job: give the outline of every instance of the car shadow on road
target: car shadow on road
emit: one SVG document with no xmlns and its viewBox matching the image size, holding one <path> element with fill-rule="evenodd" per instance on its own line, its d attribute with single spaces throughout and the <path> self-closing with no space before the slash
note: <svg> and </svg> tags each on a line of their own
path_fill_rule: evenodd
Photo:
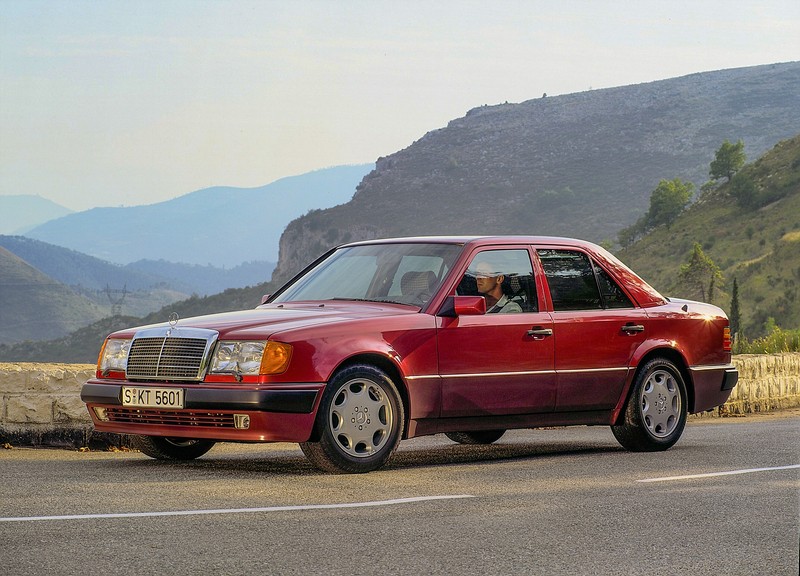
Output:
<svg viewBox="0 0 800 576">
<path fill-rule="evenodd" d="M 400 445 L 399 449 L 381 470 L 405 470 L 458 465 L 465 465 L 518 460 L 530 460 L 622 452 L 623 448 L 609 443 L 563 442 L 513 442 L 505 443 L 501 442 L 489 445 L 464 445 L 444 443 L 421 447 Z M 329 475 L 317 469 L 306 459 L 298 448 L 275 449 L 267 448 L 261 453 L 251 447 L 245 452 L 231 452 L 215 454 L 213 450 L 199 459 L 183 462 L 154 460 L 144 457 L 122 461 L 110 461 L 109 465 L 119 466 L 131 469 L 144 468 L 161 470 L 161 474 L 168 475 L 173 471 L 182 475 L 188 470 L 229 475 L 256 473 L 278 475 Z M 197 479 L 208 477 L 202 473 Z"/>
</svg>

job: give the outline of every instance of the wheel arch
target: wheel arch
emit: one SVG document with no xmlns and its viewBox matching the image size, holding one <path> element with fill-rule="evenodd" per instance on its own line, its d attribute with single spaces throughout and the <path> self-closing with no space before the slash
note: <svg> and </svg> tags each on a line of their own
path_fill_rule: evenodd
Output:
<svg viewBox="0 0 800 576">
<path fill-rule="evenodd" d="M 689 413 L 693 413 L 695 398 L 694 384 L 685 358 L 679 350 L 669 346 L 657 346 L 648 350 L 639 358 L 627 384 L 626 392 L 622 400 L 615 410 L 614 424 L 619 424 L 624 417 L 624 407 L 628 401 L 633 389 L 633 384 L 641 369 L 651 360 L 655 358 L 663 358 L 673 363 L 679 371 L 685 385 L 687 397 L 687 407 Z"/>
<path fill-rule="evenodd" d="M 408 389 L 400 369 L 397 365 L 390 357 L 377 353 L 359 353 L 345 359 L 338 365 L 332 373 L 332 375 L 353 365 L 364 364 L 375 366 L 385 372 L 392 381 L 400 395 L 400 399 L 403 404 L 404 419 L 402 439 L 407 439 L 410 409 L 410 399 Z"/>
</svg>

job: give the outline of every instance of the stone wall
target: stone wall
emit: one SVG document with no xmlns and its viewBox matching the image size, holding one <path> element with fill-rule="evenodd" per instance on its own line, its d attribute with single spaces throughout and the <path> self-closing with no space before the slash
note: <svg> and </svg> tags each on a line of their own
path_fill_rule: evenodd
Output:
<svg viewBox="0 0 800 576">
<path fill-rule="evenodd" d="M 69 447 L 90 445 L 92 436 L 91 419 L 80 397 L 80 391 L 84 382 L 95 375 L 95 365 L 76 364 L 0 363 L 0 444 L 62 446 Z"/>
<path fill-rule="evenodd" d="M 739 371 L 739 381 L 725 405 L 718 410 L 723 414 L 744 414 L 790 408 L 800 407 L 800 352 L 763 355 L 734 355 L 733 362 Z"/>
<path fill-rule="evenodd" d="M 80 389 L 85 381 L 94 376 L 95 365 L 82 364 L 0 363 L 0 444 L 60 446 L 69 447 L 116 444 L 124 444 L 126 440 L 116 435 L 93 435 L 90 417 L 80 397 Z M 717 415 L 742 414 L 800 407 L 800 352 L 769 355 L 742 355 L 733 357 L 740 374 L 739 381 L 728 402 L 718 409 L 700 416 L 705 417 Z"/>
</svg>

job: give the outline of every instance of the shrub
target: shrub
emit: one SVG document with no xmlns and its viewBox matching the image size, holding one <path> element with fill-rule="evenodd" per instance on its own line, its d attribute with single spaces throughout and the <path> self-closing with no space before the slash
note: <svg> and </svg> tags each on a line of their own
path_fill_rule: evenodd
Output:
<svg viewBox="0 0 800 576">
<path fill-rule="evenodd" d="M 733 354 L 763 354 L 789 352 L 800 352 L 800 329 L 792 330 L 783 329 L 777 326 L 773 326 L 771 331 L 766 336 L 749 341 L 745 336 L 738 336 L 734 342 L 733 349 Z"/>
</svg>

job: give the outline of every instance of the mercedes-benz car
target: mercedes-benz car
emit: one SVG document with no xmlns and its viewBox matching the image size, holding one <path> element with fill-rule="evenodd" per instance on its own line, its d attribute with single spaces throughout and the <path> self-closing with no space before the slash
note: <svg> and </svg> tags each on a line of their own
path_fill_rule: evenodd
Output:
<svg viewBox="0 0 800 576">
<path fill-rule="evenodd" d="M 181 319 L 174 315 L 164 323 L 121 330 L 108 336 L 100 353 L 95 377 L 84 385 L 81 393 L 97 431 L 133 435 L 132 445 L 153 458 L 186 460 L 202 456 L 217 442 L 297 442 L 312 463 L 329 472 L 362 473 L 384 466 L 402 439 L 441 433 L 463 445 L 498 442 L 506 430 L 567 425 L 605 425 L 625 448 L 635 451 L 661 451 L 673 446 L 684 430 L 687 414 L 710 410 L 726 402 L 739 376 L 731 360 L 730 326 L 724 312 L 713 305 L 664 297 L 602 247 L 588 242 L 557 237 L 514 237 L 429 237 L 388 239 L 351 243 L 332 249 L 251 310 Z"/>
</svg>

